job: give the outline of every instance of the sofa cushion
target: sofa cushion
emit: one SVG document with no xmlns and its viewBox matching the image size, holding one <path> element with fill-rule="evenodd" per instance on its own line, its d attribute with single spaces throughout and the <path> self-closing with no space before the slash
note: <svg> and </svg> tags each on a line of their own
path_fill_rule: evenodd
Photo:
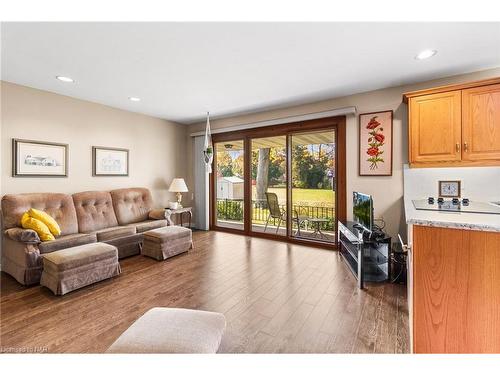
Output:
<svg viewBox="0 0 500 375">
<path fill-rule="evenodd" d="M 23 214 L 31 208 L 41 210 L 49 214 L 60 226 L 62 235 L 78 233 L 78 225 L 76 212 L 71 195 L 55 193 L 29 193 L 27 194 L 8 194 L 2 197 L 2 211 L 4 226 L 6 228 L 11 228 L 20 226 L 20 221 Z"/>
<path fill-rule="evenodd" d="M 39 249 L 41 254 L 45 254 L 64 249 L 77 246 L 91 243 L 95 243 L 97 240 L 96 234 L 72 234 L 70 235 L 62 236 L 52 241 L 45 242 L 39 243 Z"/>
<path fill-rule="evenodd" d="M 225 316 L 219 313 L 186 309 L 156 307 L 148 311 L 135 322 L 112 344 L 106 353 L 217 353 L 226 325 Z"/>
<path fill-rule="evenodd" d="M 46 212 L 31 208 L 31 209 L 27 211 L 27 213 L 30 217 L 38 220 L 45 224 L 53 236 L 57 236 L 61 235 L 61 231 L 59 226 L 57 222 L 48 214 Z"/>
<path fill-rule="evenodd" d="M 118 255 L 120 259 L 126 257 L 138 254 L 140 254 L 141 249 L 143 242 L 143 233 L 137 233 L 135 234 L 116 238 L 104 241 L 106 243 L 115 246 L 118 250 Z"/>
<path fill-rule="evenodd" d="M 138 233 L 142 233 L 150 230 L 168 226 L 168 221 L 166 220 L 146 220 L 140 222 L 129 224 L 127 226 L 136 228 L 136 232 Z"/>
<path fill-rule="evenodd" d="M 149 212 L 148 217 L 150 219 L 158 220 L 162 220 L 166 218 L 165 215 L 165 213 L 166 209 L 154 209 Z"/>
<path fill-rule="evenodd" d="M 97 231 L 106 228 L 119 226 L 114 210 L 110 192 L 96 191 L 88 191 L 73 194 L 72 196 L 78 221 L 79 232 L 86 233 Z"/>
<path fill-rule="evenodd" d="M 41 241 L 52 241 L 56 239 L 46 224 L 39 220 L 34 218 L 30 217 L 28 212 L 24 213 L 21 219 L 21 224 L 24 229 L 30 229 L 35 231 L 38 235 Z"/>
<path fill-rule="evenodd" d="M 153 202 L 151 194 L 149 190 L 145 188 L 129 188 L 125 189 L 121 189 L 113 190 L 110 192 L 118 224 L 123 225 L 143 221 L 148 219 L 148 215 L 153 206 Z"/>
<path fill-rule="evenodd" d="M 65 249 L 47 254 L 43 256 L 43 260 L 44 268 L 49 268 L 52 270 L 62 271 L 72 269 L 86 265 L 91 264 L 110 258 L 118 259 L 118 253 L 116 247 L 103 243 L 92 243 Z"/>
<path fill-rule="evenodd" d="M 107 228 L 96 231 L 91 233 L 95 233 L 97 237 L 97 241 L 107 241 L 121 237 L 124 237 L 132 235 L 136 233 L 136 228 L 132 226 L 117 226 L 115 227 Z"/>
</svg>

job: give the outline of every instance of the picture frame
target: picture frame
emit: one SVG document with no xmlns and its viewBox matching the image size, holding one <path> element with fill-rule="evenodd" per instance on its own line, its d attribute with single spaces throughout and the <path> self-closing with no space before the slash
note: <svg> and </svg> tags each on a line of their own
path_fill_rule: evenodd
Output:
<svg viewBox="0 0 500 375">
<path fill-rule="evenodd" d="M 68 177 L 69 144 L 12 138 L 12 177 Z"/>
<path fill-rule="evenodd" d="M 92 175 L 95 177 L 103 176 L 110 177 L 124 177 L 129 176 L 129 150 L 122 148 L 105 147 L 97 146 L 92 146 Z"/>
<path fill-rule="evenodd" d="M 358 172 L 359 176 L 392 176 L 393 162 L 393 110 L 364 113 L 359 115 L 358 150 Z"/>
</svg>

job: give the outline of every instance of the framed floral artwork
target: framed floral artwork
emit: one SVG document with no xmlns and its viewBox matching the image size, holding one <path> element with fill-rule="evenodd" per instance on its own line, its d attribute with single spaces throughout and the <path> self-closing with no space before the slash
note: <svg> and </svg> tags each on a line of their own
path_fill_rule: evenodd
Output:
<svg viewBox="0 0 500 375">
<path fill-rule="evenodd" d="M 393 110 L 388 111 L 365 113 L 359 115 L 359 176 L 392 176 L 392 152 Z"/>
</svg>

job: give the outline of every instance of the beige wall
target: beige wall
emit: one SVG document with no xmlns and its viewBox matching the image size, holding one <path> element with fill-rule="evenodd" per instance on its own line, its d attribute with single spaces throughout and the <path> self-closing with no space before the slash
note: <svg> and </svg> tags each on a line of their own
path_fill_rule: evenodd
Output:
<svg viewBox="0 0 500 375">
<path fill-rule="evenodd" d="M 190 193 L 184 195 L 183 202 L 189 205 L 194 187 L 193 139 L 188 134 L 204 129 L 204 123 L 187 126 L 68 97 L 1 81 L 1 170 L 0 190 L 2 194 L 38 191 L 54 191 L 70 193 L 87 190 L 102 190 L 134 186 L 145 186 L 151 189 L 156 203 L 162 205 L 175 196 L 167 191 L 168 185 L 173 177 L 186 177 Z M 402 165 L 407 161 L 406 106 L 401 103 L 401 94 L 406 91 L 446 84 L 500 76 L 500 68 L 416 84 L 385 89 L 293 107 L 226 118 L 212 121 L 212 129 L 219 129 L 235 125 L 356 105 L 359 113 L 394 109 L 394 152 L 393 177 L 358 177 L 357 137 L 358 127 L 358 116 L 348 116 L 347 121 L 347 174 L 348 214 L 352 210 L 350 196 L 354 189 L 375 195 L 375 217 L 383 218 L 387 223 L 387 231 L 394 236 L 399 231 L 404 219 L 402 205 L 403 186 Z M 22 138 L 66 143 L 70 145 L 69 178 L 11 178 L 11 138 Z M 92 145 L 128 148 L 130 152 L 130 177 L 91 177 L 91 149 Z"/>
<path fill-rule="evenodd" d="M 186 126 L 160 119 L 121 110 L 44 91 L 34 89 L 1 81 L 1 193 L 46 192 L 58 192 L 71 193 L 88 190 L 107 190 L 124 187 L 143 186 L 151 189 L 156 205 L 162 206 L 176 197 L 166 191 L 173 177 L 184 177 L 187 168 L 186 157 Z M 65 143 L 69 144 L 69 178 L 31 178 L 11 177 L 11 138 L 17 138 Z M 104 146 L 130 149 L 129 177 L 92 177 L 91 151 L 92 146 Z"/>
<path fill-rule="evenodd" d="M 407 163 L 407 132 L 406 105 L 402 103 L 402 93 L 423 88 L 500 76 L 500 68 L 499 68 L 415 84 L 384 89 L 287 108 L 232 117 L 211 121 L 212 129 L 220 129 L 226 127 L 290 116 L 322 111 L 349 106 L 356 106 L 359 113 L 387 110 L 394 110 L 393 132 L 394 142 L 393 173 L 392 177 L 358 177 L 358 116 L 348 116 L 346 137 L 347 147 L 347 184 L 348 216 L 352 213 L 351 191 L 359 191 L 372 194 L 374 198 L 375 217 L 385 219 L 387 232 L 394 236 L 400 231 L 404 231 L 403 192 L 403 163 Z M 204 122 L 189 126 L 189 133 L 200 131 L 204 129 Z M 194 177 L 191 173 L 188 178 L 191 185 Z M 188 146 L 193 148 L 193 141 L 189 140 Z M 193 165 L 192 159 L 189 165 Z"/>
</svg>

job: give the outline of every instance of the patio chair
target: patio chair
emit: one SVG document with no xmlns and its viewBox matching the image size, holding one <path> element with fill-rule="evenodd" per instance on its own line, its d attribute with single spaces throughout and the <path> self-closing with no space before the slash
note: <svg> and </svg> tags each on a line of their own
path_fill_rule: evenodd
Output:
<svg viewBox="0 0 500 375">
<path fill-rule="evenodd" d="M 268 224 L 271 219 L 277 219 L 278 223 L 276 231 L 276 235 L 278 233 L 281 223 L 282 222 L 286 222 L 286 211 L 281 209 L 278 200 L 277 193 L 265 192 L 268 207 L 270 212 L 268 217 L 266 221 L 264 232 L 266 232 Z M 297 222 L 297 233 L 300 237 L 300 225 L 308 220 L 307 216 L 298 215 L 297 211 L 293 210 L 292 222 Z"/>
</svg>

